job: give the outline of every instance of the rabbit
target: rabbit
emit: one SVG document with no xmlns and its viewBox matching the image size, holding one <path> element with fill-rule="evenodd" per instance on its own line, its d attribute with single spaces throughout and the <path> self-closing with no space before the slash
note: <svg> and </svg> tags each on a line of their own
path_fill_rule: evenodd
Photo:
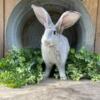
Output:
<svg viewBox="0 0 100 100">
<path fill-rule="evenodd" d="M 49 77 L 50 73 L 51 70 L 53 65 L 56 65 L 58 69 L 61 81 L 62 80 L 66 80 L 67 78 L 66 74 L 65 73 L 65 68 L 66 60 L 67 60 L 70 48 L 70 46 L 67 38 L 63 35 L 62 34 L 63 30 L 72 26 L 78 21 L 80 17 L 80 13 L 76 11 L 65 11 L 61 16 L 56 24 L 54 25 L 51 19 L 51 18 L 48 13 L 43 7 L 34 5 L 33 3 L 31 6 L 36 16 L 39 21 L 45 28 L 45 30 L 41 40 L 41 50 L 43 59 L 45 63 L 46 67 L 44 75 L 43 74 L 44 79 L 47 79 Z"/>
</svg>

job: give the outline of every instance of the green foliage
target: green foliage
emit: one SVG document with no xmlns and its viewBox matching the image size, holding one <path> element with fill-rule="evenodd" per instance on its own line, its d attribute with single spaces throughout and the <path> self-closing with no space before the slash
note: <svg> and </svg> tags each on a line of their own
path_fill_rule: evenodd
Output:
<svg viewBox="0 0 100 100">
<path fill-rule="evenodd" d="M 7 85 L 5 86 L 16 88 L 27 85 L 31 84 L 35 84 L 40 82 L 42 80 L 43 76 L 43 65 L 42 67 L 43 61 L 41 55 L 41 54 L 40 50 L 26 49 L 14 49 L 10 51 L 9 52 L 5 57 L 0 60 L 0 84 Z M 95 81 L 96 81 L 100 80 L 100 55 L 98 55 L 94 53 L 88 51 L 83 48 L 79 51 L 74 50 L 76 49 L 71 49 L 69 55 L 66 66 L 66 75 L 67 75 L 69 79 L 75 80 L 77 81 L 81 79 L 89 79 Z M 59 77 L 58 71 L 59 70 L 55 69 L 54 74 L 53 76 L 58 79 Z"/>
<path fill-rule="evenodd" d="M 73 49 L 70 50 L 69 58 L 67 62 L 68 64 L 68 66 L 66 66 L 67 72 L 66 74 L 68 75 L 70 79 L 75 80 L 85 79 L 83 78 L 87 79 L 96 80 L 94 81 L 100 80 L 100 55 L 98 55 L 94 53 L 88 51 L 83 48 L 81 50 L 77 52 Z"/>
<path fill-rule="evenodd" d="M 9 87 L 14 87 L 12 88 L 20 87 L 24 85 L 31 84 L 39 83 L 40 80 L 42 80 L 42 64 L 43 60 L 42 59 L 40 50 L 34 50 L 34 51 L 31 49 L 20 49 L 22 50 L 16 49 L 14 49 L 10 51 L 6 56 L 6 57 L 1 59 L 0 62 L 0 84 L 3 84 Z"/>
</svg>

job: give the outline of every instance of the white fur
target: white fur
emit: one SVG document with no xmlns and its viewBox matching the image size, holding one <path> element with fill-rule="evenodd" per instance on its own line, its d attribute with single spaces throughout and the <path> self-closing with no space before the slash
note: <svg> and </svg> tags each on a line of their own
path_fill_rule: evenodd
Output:
<svg viewBox="0 0 100 100">
<path fill-rule="evenodd" d="M 61 79 L 65 80 L 67 78 L 65 74 L 65 65 L 68 55 L 70 48 L 69 43 L 67 38 L 61 34 L 65 28 L 72 26 L 75 22 L 77 22 L 80 16 L 81 15 L 77 12 L 69 12 L 71 11 L 64 12 L 58 21 L 56 25 L 54 25 L 49 15 L 45 9 L 44 8 L 33 5 L 32 4 L 33 11 L 34 9 L 35 14 L 40 22 L 40 23 L 44 25 L 45 29 L 45 31 L 43 35 L 41 40 L 41 44 L 42 56 L 44 61 L 46 65 L 46 70 L 44 76 L 44 78 L 48 78 L 49 75 L 53 65 L 55 64 L 58 68 L 60 76 Z M 57 33 L 55 34 L 54 35 L 54 30 Z"/>
<path fill-rule="evenodd" d="M 43 58 L 47 66 L 48 67 L 52 67 L 48 69 L 51 70 L 51 69 L 54 64 L 58 67 L 61 67 L 59 71 L 61 71 L 58 73 L 62 73 L 60 75 L 61 79 L 66 79 L 65 73 L 64 69 L 65 71 L 65 65 L 67 58 L 70 47 L 68 42 L 67 38 L 60 34 L 59 34 L 55 36 L 56 40 L 56 41 L 51 40 L 51 42 L 49 39 L 49 42 L 47 37 L 45 37 L 45 35 L 47 33 L 45 33 L 42 38 L 42 43 L 41 47 L 42 53 Z M 45 76 L 43 77 L 47 78 L 49 74 L 49 72 L 46 72 Z"/>
</svg>

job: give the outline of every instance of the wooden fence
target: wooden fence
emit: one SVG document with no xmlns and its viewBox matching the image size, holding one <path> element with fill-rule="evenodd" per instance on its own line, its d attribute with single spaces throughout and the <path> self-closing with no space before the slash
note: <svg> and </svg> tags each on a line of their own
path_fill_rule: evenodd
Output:
<svg viewBox="0 0 100 100">
<path fill-rule="evenodd" d="M 0 57 L 2 57 L 4 53 L 5 47 L 4 48 L 5 42 L 4 42 L 5 40 L 5 31 L 8 19 L 13 9 L 16 5 L 16 4 L 20 2 L 22 0 L 0 0 Z M 95 52 L 100 53 L 100 27 L 99 29 L 100 23 L 100 0 L 83 0 L 83 5 L 84 3 L 89 12 L 92 18 L 93 22 L 95 26 L 96 33 L 95 37 L 96 35 L 95 40 L 95 45 L 94 43 L 95 48 Z"/>
</svg>

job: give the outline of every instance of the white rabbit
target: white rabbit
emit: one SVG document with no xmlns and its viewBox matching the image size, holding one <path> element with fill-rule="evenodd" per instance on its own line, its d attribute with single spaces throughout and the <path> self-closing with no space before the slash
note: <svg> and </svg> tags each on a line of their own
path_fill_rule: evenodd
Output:
<svg viewBox="0 0 100 100">
<path fill-rule="evenodd" d="M 67 79 L 65 72 L 65 65 L 68 55 L 70 48 L 68 40 L 65 36 L 62 35 L 63 30 L 66 28 L 68 28 L 75 24 L 79 19 L 80 17 L 80 13 L 75 11 L 68 11 L 64 12 L 56 24 L 57 25 L 54 25 L 48 13 L 44 8 L 34 5 L 32 5 L 32 7 L 37 18 L 40 22 L 45 27 L 45 31 L 43 35 L 41 40 L 41 44 L 42 56 L 44 61 L 46 65 L 46 70 L 44 76 L 44 78 L 48 78 L 53 65 L 55 64 L 58 68 L 60 76 L 60 79 L 64 80 Z"/>
</svg>

